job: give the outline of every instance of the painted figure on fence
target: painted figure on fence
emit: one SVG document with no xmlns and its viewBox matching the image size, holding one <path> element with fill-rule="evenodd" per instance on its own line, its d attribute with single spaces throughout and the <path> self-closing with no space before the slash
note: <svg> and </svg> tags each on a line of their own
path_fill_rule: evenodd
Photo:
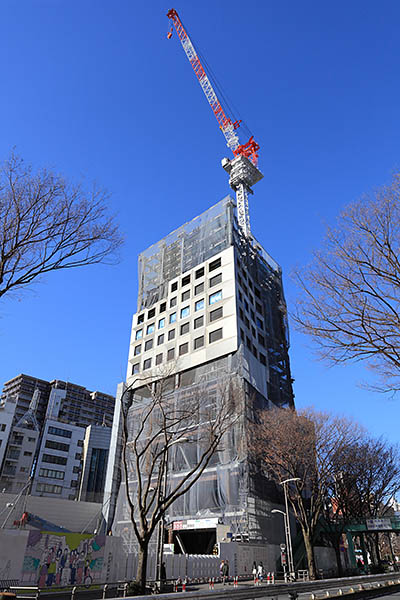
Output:
<svg viewBox="0 0 400 600">
<path fill-rule="evenodd" d="M 40 588 L 64 585 L 88 585 L 100 579 L 104 560 L 104 552 L 106 539 L 104 535 L 61 533 L 30 531 L 23 567 L 23 582 L 36 583 Z"/>
</svg>

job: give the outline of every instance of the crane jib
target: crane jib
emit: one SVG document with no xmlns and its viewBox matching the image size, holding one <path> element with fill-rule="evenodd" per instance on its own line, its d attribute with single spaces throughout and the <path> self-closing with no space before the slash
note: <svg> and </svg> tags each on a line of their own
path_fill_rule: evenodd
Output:
<svg viewBox="0 0 400 600">
<path fill-rule="evenodd" d="M 239 146 L 239 138 L 235 131 L 232 121 L 226 115 L 207 75 L 192 43 L 177 15 L 171 17 L 185 53 L 196 75 L 211 108 L 212 109 L 229 148 L 234 152 Z"/>
</svg>

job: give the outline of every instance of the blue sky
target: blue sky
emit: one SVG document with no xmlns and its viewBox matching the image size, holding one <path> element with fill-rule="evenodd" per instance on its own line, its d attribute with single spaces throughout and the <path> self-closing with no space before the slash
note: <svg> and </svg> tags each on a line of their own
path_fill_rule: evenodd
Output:
<svg viewBox="0 0 400 600">
<path fill-rule="evenodd" d="M 158 0 L 149 2 L 127 1 L 3 0 L 0 7 L 0 46 L 2 73 L 0 158 L 5 158 L 13 147 L 34 166 L 51 166 L 73 179 L 94 180 L 112 192 L 111 207 L 117 214 L 126 238 L 118 266 L 97 266 L 52 274 L 18 298 L 4 297 L 0 306 L 0 383 L 22 372 L 46 379 L 61 378 L 112 394 L 125 374 L 131 318 L 136 308 L 138 253 L 184 222 L 190 220 L 229 193 L 227 178 L 219 162 L 227 153 L 222 136 L 176 36 L 166 40 L 169 23 L 165 14 L 171 6 Z M 260 167 L 266 177 L 256 186 L 250 209 L 253 233 L 283 268 L 289 310 L 297 293 L 289 277 L 294 266 L 309 261 L 311 250 L 320 244 L 326 222 L 332 223 L 342 206 L 389 180 L 393 170 L 400 167 L 399 128 L 400 3 L 396 0 L 339 0 L 335 2 L 250 0 L 241 2 L 179 0 L 174 6 L 226 91 L 261 144 Z M 391 400 L 360 388 L 357 384 L 372 377 L 361 365 L 328 368 L 315 360 L 311 341 L 291 330 L 291 357 L 297 405 L 331 410 L 357 418 L 374 433 L 398 441 L 399 400 Z"/>
</svg>

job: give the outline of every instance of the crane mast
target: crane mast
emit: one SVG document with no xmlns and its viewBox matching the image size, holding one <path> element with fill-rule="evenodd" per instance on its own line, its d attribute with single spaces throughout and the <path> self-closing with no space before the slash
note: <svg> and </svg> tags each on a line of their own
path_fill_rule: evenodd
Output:
<svg viewBox="0 0 400 600">
<path fill-rule="evenodd" d="M 236 193 L 237 213 L 239 227 L 243 235 L 247 238 L 251 238 L 248 202 L 249 194 L 253 194 L 252 186 L 264 177 L 257 167 L 259 146 L 252 136 L 246 143 L 240 144 L 237 131 L 240 127 L 241 120 L 231 120 L 218 97 L 194 46 L 181 21 L 175 9 L 170 9 L 167 14 L 168 18 L 172 21 L 183 48 L 225 138 L 227 145 L 234 155 L 234 159 L 224 158 L 221 165 L 229 175 L 229 184 Z M 171 27 L 168 38 L 172 36 L 173 27 Z"/>
</svg>

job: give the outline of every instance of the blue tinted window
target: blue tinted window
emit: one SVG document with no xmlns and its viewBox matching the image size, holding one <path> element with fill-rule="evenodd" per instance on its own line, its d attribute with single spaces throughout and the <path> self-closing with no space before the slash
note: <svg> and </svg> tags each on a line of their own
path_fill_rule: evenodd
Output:
<svg viewBox="0 0 400 600">
<path fill-rule="evenodd" d="M 209 296 L 209 303 L 210 305 L 214 304 L 222 299 L 222 290 L 219 291 Z"/>
<path fill-rule="evenodd" d="M 201 299 L 195 303 L 195 311 L 198 311 L 204 309 L 204 299 Z"/>
</svg>

